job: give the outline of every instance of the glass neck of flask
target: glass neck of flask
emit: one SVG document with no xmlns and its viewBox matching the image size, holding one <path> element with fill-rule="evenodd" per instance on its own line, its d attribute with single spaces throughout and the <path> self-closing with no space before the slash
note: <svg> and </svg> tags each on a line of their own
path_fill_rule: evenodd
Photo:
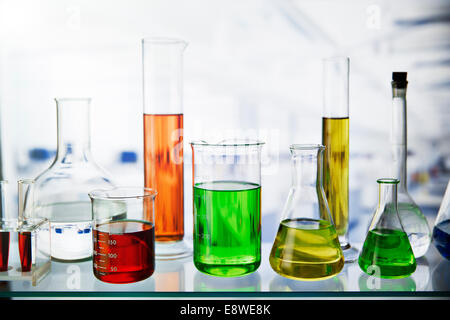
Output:
<svg viewBox="0 0 450 320">
<path fill-rule="evenodd" d="M 299 150 L 295 149 L 291 149 L 293 167 L 292 182 L 293 187 L 305 188 L 306 187 L 311 188 L 315 188 L 321 185 L 322 180 L 322 176 L 321 159 L 322 149 L 317 148 L 313 149 L 305 149 Z"/>
<path fill-rule="evenodd" d="M 391 143 L 393 158 L 393 171 L 392 173 L 393 177 L 399 180 L 399 192 L 407 192 L 407 119 L 406 96 L 406 87 L 400 87 L 393 81 L 392 86 L 393 99 L 392 97 L 392 120 Z"/>
<path fill-rule="evenodd" d="M 381 212 L 385 212 L 385 210 L 397 210 L 397 193 L 398 179 L 379 179 L 378 182 L 378 209 Z"/>
<path fill-rule="evenodd" d="M 82 161 L 86 161 L 90 155 L 90 99 L 56 99 L 57 107 L 57 133 L 58 139 L 57 156 L 57 160 L 65 162 Z"/>
</svg>

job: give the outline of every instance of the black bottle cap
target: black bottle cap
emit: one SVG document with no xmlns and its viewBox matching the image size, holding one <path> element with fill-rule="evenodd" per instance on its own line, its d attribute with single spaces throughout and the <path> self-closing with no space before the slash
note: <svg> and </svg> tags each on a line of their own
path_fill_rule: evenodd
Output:
<svg viewBox="0 0 450 320">
<path fill-rule="evenodd" d="M 393 72 L 392 75 L 392 82 L 395 83 L 397 88 L 406 88 L 407 82 L 407 72 Z"/>
</svg>

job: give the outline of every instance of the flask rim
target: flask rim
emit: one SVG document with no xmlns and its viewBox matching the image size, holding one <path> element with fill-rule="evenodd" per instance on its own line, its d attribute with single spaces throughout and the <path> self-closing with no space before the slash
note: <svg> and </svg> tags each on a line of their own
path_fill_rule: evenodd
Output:
<svg viewBox="0 0 450 320">
<path fill-rule="evenodd" d="M 209 143 L 203 140 L 194 140 L 189 143 L 193 146 L 204 146 L 223 147 L 234 147 L 255 146 L 261 146 L 265 144 L 265 142 L 259 140 L 245 139 L 231 139 L 229 140 L 223 140 L 216 143 Z"/>
<path fill-rule="evenodd" d="M 398 184 L 400 181 L 398 179 L 392 178 L 379 178 L 378 180 L 377 178 L 377 183 L 382 184 Z"/>
<path fill-rule="evenodd" d="M 171 37 L 145 37 L 141 39 L 143 45 L 144 44 L 157 44 L 161 45 L 178 44 L 182 44 L 185 46 L 189 45 L 187 44 L 189 43 L 184 40 L 179 38 Z"/>
<path fill-rule="evenodd" d="M 54 99 L 57 103 L 60 102 L 72 102 L 70 101 L 76 102 L 85 101 L 90 103 L 92 99 L 93 98 L 87 97 L 55 97 Z"/>
<path fill-rule="evenodd" d="M 317 150 L 315 149 L 324 150 L 325 148 L 325 146 L 321 144 L 291 144 L 290 146 L 290 150 Z"/>
<path fill-rule="evenodd" d="M 21 179 L 17 180 L 18 184 L 33 184 L 35 183 L 35 179 Z"/>
<path fill-rule="evenodd" d="M 332 55 L 334 56 L 330 56 L 323 58 L 322 59 L 323 63 L 329 63 L 344 62 L 348 64 L 350 62 L 350 58 L 348 56 L 342 55 Z"/>
<path fill-rule="evenodd" d="M 92 200 L 132 200 L 149 198 L 154 199 L 158 193 L 155 189 L 151 188 L 141 187 L 120 186 L 116 187 L 108 189 L 96 189 L 89 192 L 88 195 Z"/>
</svg>

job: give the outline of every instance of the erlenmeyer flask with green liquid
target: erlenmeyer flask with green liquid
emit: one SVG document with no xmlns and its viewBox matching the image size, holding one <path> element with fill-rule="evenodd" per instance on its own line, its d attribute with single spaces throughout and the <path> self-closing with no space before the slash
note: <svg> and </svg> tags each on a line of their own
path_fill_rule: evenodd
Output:
<svg viewBox="0 0 450 320">
<path fill-rule="evenodd" d="M 322 184 L 322 169 L 324 145 L 290 145 L 292 160 L 292 184 L 282 215 L 282 219 L 270 255 L 270 264 L 274 271 L 285 277 L 300 280 L 318 280 L 330 278 L 339 273 L 344 265 L 344 257 L 330 212 Z"/>
<path fill-rule="evenodd" d="M 379 191 L 378 205 L 370 224 L 368 233 L 358 260 L 360 268 L 366 273 L 377 277 L 386 278 L 400 278 L 409 276 L 416 270 L 416 261 L 407 235 L 399 218 L 397 198 L 397 186 L 400 180 L 388 178 L 377 179 Z"/>
</svg>

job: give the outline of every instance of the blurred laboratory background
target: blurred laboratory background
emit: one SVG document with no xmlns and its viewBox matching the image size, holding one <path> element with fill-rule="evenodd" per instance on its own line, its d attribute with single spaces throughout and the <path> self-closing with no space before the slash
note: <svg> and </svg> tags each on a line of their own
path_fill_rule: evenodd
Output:
<svg viewBox="0 0 450 320">
<path fill-rule="evenodd" d="M 393 71 L 408 71 L 408 181 L 410 193 L 432 224 L 439 208 L 450 174 L 450 0 L 403 0 L 399 1 L 333 0 L 130 0 L 124 1 L 102 0 L 0 0 L 0 76 L 1 178 L 14 182 L 20 178 L 34 178 L 52 163 L 56 149 L 56 97 L 92 97 L 92 151 L 96 162 L 108 170 L 119 185 L 143 185 L 142 70 L 141 38 L 154 36 L 182 38 L 189 43 L 184 55 L 185 229 L 188 238 L 192 236 L 192 177 L 190 140 L 218 140 L 229 136 L 256 137 L 265 141 L 262 178 L 263 241 L 272 242 L 291 182 L 289 143 L 321 143 L 322 91 L 322 58 L 337 55 L 350 56 L 350 242 L 363 242 L 367 226 L 377 201 L 377 178 L 389 175 L 391 111 L 391 79 Z"/>
</svg>

